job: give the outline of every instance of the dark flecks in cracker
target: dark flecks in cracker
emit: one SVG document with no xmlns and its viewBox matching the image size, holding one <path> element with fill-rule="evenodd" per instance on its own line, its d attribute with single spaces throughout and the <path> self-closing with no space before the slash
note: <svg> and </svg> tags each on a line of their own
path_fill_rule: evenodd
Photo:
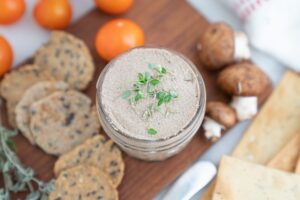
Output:
<svg viewBox="0 0 300 200">
<path fill-rule="evenodd" d="M 66 110 L 69 110 L 70 108 L 70 103 L 66 102 L 65 103 L 64 101 L 63 106 Z"/>
<path fill-rule="evenodd" d="M 71 76 L 69 72 L 68 72 L 64 74 L 64 78 L 63 78 L 65 82 L 68 82 Z"/>
<path fill-rule="evenodd" d="M 113 167 L 118 166 L 118 162 L 114 160 L 113 159 L 110 163 L 110 167 L 111 166 Z"/>
<path fill-rule="evenodd" d="M 83 149 L 78 152 L 79 157 L 82 157 L 84 155 L 85 151 Z"/>
<path fill-rule="evenodd" d="M 117 171 L 113 171 L 109 173 L 111 177 L 116 177 L 120 172 L 120 170 L 115 170 Z"/>
<path fill-rule="evenodd" d="M 69 186 L 72 187 L 76 186 L 76 182 L 71 182 Z"/>
<path fill-rule="evenodd" d="M 35 109 L 32 109 L 31 111 L 31 115 L 35 115 L 37 113 Z"/>
<path fill-rule="evenodd" d="M 92 156 L 93 152 L 93 151 L 94 150 L 90 149 L 87 154 L 87 157 L 86 158 L 88 159 Z"/>
<path fill-rule="evenodd" d="M 21 109 L 26 110 L 28 109 L 28 105 L 22 105 Z"/>
<path fill-rule="evenodd" d="M 72 124 L 73 121 L 75 117 L 75 113 L 73 112 L 72 112 L 68 114 L 65 120 L 64 125 L 65 126 L 70 126 L 68 125 Z"/>
<path fill-rule="evenodd" d="M 62 49 L 57 48 L 55 51 L 55 57 L 58 58 L 60 56 L 61 50 Z"/>
<path fill-rule="evenodd" d="M 79 135 L 83 133 L 79 130 L 75 130 L 75 132 L 78 136 Z"/>
<path fill-rule="evenodd" d="M 40 130 L 41 130 L 39 126 L 35 125 L 34 124 L 33 128 L 35 132 L 40 132 Z"/>
<path fill-rule="evenodd" d="M 110 152 L 112 152 L 116 150 L 118 150 L 118 148 L 116 144 L 114 142 L 110 147 Z"/>
<path fill-rule="evenodd" d="M 58 69 L 56 68 L 52 68 L 51 71 L 52 75 L 57 75 L 58 73 Z"/>
<path fill-rule="evenodd" d="M 85 128 L 88 128 L 90 126 L 89 122 L 87 122 L 84 124 Z"/>
<path fill-rule="evenodd" d="M 79 71 L 79 75 L 83 75 L 85 71 L 84 70 L 82 67 Z"/>
<path fill-rule="evenodd" d="M 71 50 L 69 49 L 65 49 L 64 53 L 67 54 L 71 54 Z"/>
<path fill-rule="evenodd" d="M 59 97 L 59 101 L 60 101 L 64 102 L 65 100 L 65 96 L 61 96 Z"/>
<path fill-rule="evenodd" d="M 87 119 L 89 119 L 89 115 L 88 114 L 84 114 L 84 118 Z"/>
<path fill-rule="evenodd" d="M 48 145 L 49 147 L 53 147 L 53 143 L 50 141 L 49 140 Z"/>
<path fill-rule="evenodd" d="M 102 155 L 98 155 L 97 160 L 100 162 L 102 159 Z"/>
<path fill-rule="evenodd" d="M 69 174 L 68 176 L 68 173 L 63 173 L 62 176 L 66 178 L 68 178 Z"/>
</svg>

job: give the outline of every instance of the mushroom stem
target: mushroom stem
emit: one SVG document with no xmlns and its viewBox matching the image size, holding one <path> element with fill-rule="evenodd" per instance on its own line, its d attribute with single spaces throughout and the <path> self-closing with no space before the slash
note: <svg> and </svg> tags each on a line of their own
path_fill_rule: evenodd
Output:
<svg viewBox="0 0 300 200">
<path fill-rule="evenodd" d="M 204 124 L 203 122 L 203 127 L 205 131 L 205 137 L 210 140 L 214 140 L 213 141 L 221 137 L 221 130 L 226 128 L 221 124 L 214 120 L 208 117 L 205 117 Z"/>
<path fill-rule="evenodd" d="M 248 119 L 251 119 L 257 112 L 257 110 L 258 100 L 256 96 L 250 96 L 246 97 L 238 96 L 234 96 L 232 101 L 230 105 L 234 108 L 237 114 L 237 118 L 240 122 L 241 121 Z"/>
<path fill-rule="evenodd" d="M 247 36 L 242 32 L 235 32 L 234 35 L 234 39 L 235 43 L 234 48 L 234 61 L 238 61 L 247 60 L 250 58 L 250 50 L 249 48 Z"/>
</svg>

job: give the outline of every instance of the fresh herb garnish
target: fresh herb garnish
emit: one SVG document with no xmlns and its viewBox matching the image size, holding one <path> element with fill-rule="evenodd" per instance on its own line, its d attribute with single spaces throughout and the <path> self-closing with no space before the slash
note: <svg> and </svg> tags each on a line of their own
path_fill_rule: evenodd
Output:
<svg viewBox="0 0 300 200">
<path fill-rule="evenodd" d="M 153 128 L 149 128 L 147 132 L 149 133 L 147 134 L 153 135 L 157 134 L 157 131 Z"/>
<path fill-rule="evenodd" d="M 139 100 L 144 98 L 145 96 L 143 92 L 142 91 L 138 91 L 135 97 L 134 98 L 135 102 L 139 101 Z"/>
<path fill-rule="evenodd" d="M 162 79 L 167 73 L 167 69 L 161 65 L 157 64 L 149 64 L 148 67 L 152 73 L 147 71 L 143 73 L 138 73 L 137 80 L 133 84 L 131 90 L 124 91 L 122 95 L 123 99 L 129 99 L 131 105 L 134 106 L 142 99 L 149 97 L 153 98 L 157 100 L 155 103 L 151 104 L 143 114 L 143 119 L 148 119 L 152 116 L 154 112 L 157 112 L 161 110 L 160 107 L 161 105 L 166 104 L 170 102 L 174 99 L 178 97 L 177 93 L 174 91 L 169 91 L 159 90 L 157 86 L 161 83 Z M 156 129 L 151 128 L 147 130 L 149 134 L 153 135 L 157 133 Z M 169 112 L 170 108 L 166 106 L 167 108 L 167 112 Z"/>
<path fill-rule="evenodd" d="M 150 82 L 150 84 L 154 86 L 160 83 L 160 80 L 156 79 L 152 79 Z"/>
<path fill-rule="evenodd" d="M 54 181 L 52 180 L 46 183 L 41 181 L 34 177 L 34 172 L 32 168 L 26 167 L 22 165 L 14 151 L 15 146 L 11 138 L 15 136 L 18 132 L 11 131 L 4 128 L 0 126 L 0 168 L 3 175 L 4 184 L 4 188 L 0 188 L 0 200 L 7 200 L 11 199 L 10 192 L 19 192 L 29 190 L 30 193 L 27 195 L 26 200 L 47 200 L 50 192 L 54 190 Z M 37 189 L 34 188 L 34 185 L 37 185 Z"/>
<path fill-rule="evenodd" d="M 158 100 L 158 104 L 156 105 L 160 106 L 164 103 L 168 103 L 173 99 L 178 97 L 177 93 L 173 91 L 165 92 L 167 91 L 161 91 L 157 93 L 156 97 Z"/>
<path fill-rule="evenodd" d="M 153 70 L 153 69 L 157 71 L 160 75 L 163 75 L 167 73 L 166 67 L 165 69 L 162 65 L 158 64 L 150 64 L 148 65 L 149 69 Z"/>
<path fill-rule="evenodd" d="M 139 73 L 138 74 L 138 79 L 133 85 L 131 90 L 127 90 L 123 92 L 122 97 L 124 99 L 129 99 L 130 97 L 130 101 L 131 105 L 136 105 L 137 102 L 142 99 L 146 97 L 146 94 L 150 94 L 148 95 L 153 96 L 155 95 L 155 86 L 157 86 L 160 82 L 160 80 L 167 72 L 166 68 L 165 68 L 160 65 L 153 64 L 149 64 L 149 69 L 154 70 L 155 74 L 150 74 L 149 72 Z M 146 86 L 146 91 L 144 92 L 142 91 L 144 86 Z M 135 96 L 131 97 L 132 93 L 132 91 L 136 93 L 133 95 Z"/>
</svg>

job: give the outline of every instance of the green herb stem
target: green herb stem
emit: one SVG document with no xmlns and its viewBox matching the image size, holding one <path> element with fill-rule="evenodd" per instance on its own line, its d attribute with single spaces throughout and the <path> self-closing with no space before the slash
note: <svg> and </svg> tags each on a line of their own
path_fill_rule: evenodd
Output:
<svg viewBox="0 0 300 200">
<path fill-rule="evenodd" d="M 6 129 L 0 126 L 0 141 L 1 147 L 0 145 L 1 170 L 3 174 L 4 181 L 5 187 L 5 192 L 2 188 L 0 191 L 0 200 L 9 200 L 10 195 L 8 194 L 11 192 L 17 192 L 24 191 L 26 188 L 29 189 L 29 193 L 26 199 L 46 199 L 48 195 L 54 188 L 54 182 L 52 181 L 45 183 L 34 177 L 34 171 L 30 168 L 24 168 L 17 156 L 10 147 L 10 146 L 14 144 L 11 139 L 11 137 L 15 136 L 17 133 Z M 10 173 L 12 169 L 17 175 L 16 181 L 12 181 L 14 180 Z M 37 190 L 34 189 L 32 182 L 35 182 L 38 186 Z"/>
</svg>

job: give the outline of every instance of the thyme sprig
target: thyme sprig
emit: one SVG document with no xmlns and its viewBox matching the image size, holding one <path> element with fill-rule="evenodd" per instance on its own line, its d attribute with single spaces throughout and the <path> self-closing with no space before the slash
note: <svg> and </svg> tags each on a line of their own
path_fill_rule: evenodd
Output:
<svg viewBox="0 0 300 200">
<path fill-rule="evenodd" d="M 19 192 L 29 190 L 29 194 L 27 195 L 26 200 L 47 200 L 50 192 L 54 190 L 54 181 L 52 180 L 48 182 L 44 182 L 34 177 L 34 170 L 28 167 L 24 167 L 18 158 L 15 152 L 16 147 L 11 138 L 18 134 L 16 131 L 11 131 L 1 126 L 0 127 L 0 168 L 3 175 L 4 188 L 0 188 L 0 200 L 10 200 L 10 192 Z M 35 190 L 35 184 L 38 187 Z"/>
<path fill-rule="evenodd" d="M 149 64 L 148 67 L 152 73 L 147 71 L 143 73 L 138 73 L 137 80 L 133 84 L 131 89 L 127 90 L 122 93 L 122 99 L 129 99 L 131 105 L 135 105 L 142 99 L 149 97 L 156 99 L 156 102 L 148 107 L 143 114 L 143 118 L 148 119 L 152 116 L 154 112 L 157 112 L 161 110 L 160 108 L 163 104 L 167 104 L 174 99 L 178 97 L 178 95 L 175 91 L 171 91 L 159 90 L 156 87 L 161 83 L 161 79 L 167 74 L 167 69 L 159 64 Z M 151 128 L 146 131 L 151 135 L 155 135 L 157 132 L 155 129 Z M 169 110 L 168 106 L 166 110 Z"/>
</svg>

